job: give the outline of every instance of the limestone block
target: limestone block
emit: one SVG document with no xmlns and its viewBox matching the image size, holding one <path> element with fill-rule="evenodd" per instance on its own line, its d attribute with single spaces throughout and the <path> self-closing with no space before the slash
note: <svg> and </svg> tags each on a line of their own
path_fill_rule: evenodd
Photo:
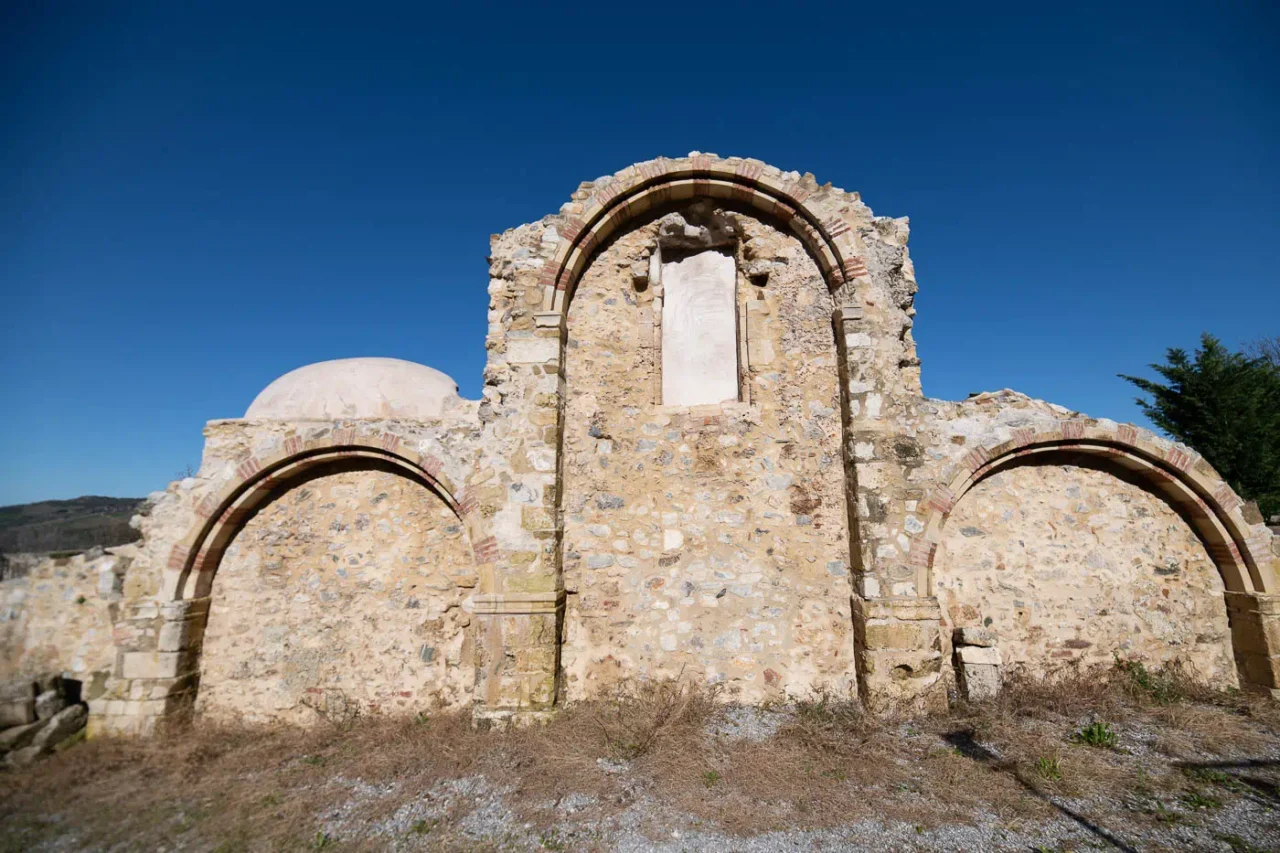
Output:
<svg viewBox="0 0 1280 853">
<path fill-rule="evenodd" d="M 28 746 L 41 729 L 48 723 L 44 719 L 24 726 L 13 727 L 0 732 L 0 752 L 7 752 Z"/>
<path fill-rule="evenodd" d="M 51 748 L 85 727 L 88 717 L 88 710 L 84 705 L 78 704 L 61 710 L 37 733 L 32 742 L 32 746 L 42 749 Z"/>
<path fill-rule="evenodd" d="M 1251 593 L 1227 592 L 1225 596 L 1232 626 L 1232 639 L 1235 652 L 1265 655 L 1280 654 L 1280 596 Z"/>
<path fill-rule="evenodd" d="M 1242 678 L 1242 686 L 1252 688 L 1271 690 L 1280 689 L 1280 655 L 1268 655 L 1237 652 L 1234 657 Z"/>
<path fill-rule="evenodd" d="M 955 649 L 960 691 L 969 702 L 980 702 L 992 699 L 998 695 L 1002 685 L 1001 656 L 998 648 L 979 646 L 962 646 Z"/>
<path fill-rule="evenodd" d="M 34 698 L 0 703 L 0 728 L 5 728 L 30 724 L 36 720 L 35 702 Z"/>
<path fill-rule="evenodd" d="M 1001 670 L 999 666 L 979 665 L 971 665 L 965 664 L 960 669 L 960 686 L 966 699 L 971 702 L 981 702 L 993 699 L 999 694 L 1002 685 Z"/>
<path fill-rule="evenodd" d="M 507 340 L 507 361 L 514 364 L 538 364 L 559 360 L 559 338 L 540 338 L 522 338 Z"/>
<path fill-rule="evenodd" d="M 969 665 L 1001 666 L 1001 658 L 999 649 L 993 647 L 965 646 L 957 648 L 955 653 L 957 657 L 963 664 Z"/>
<path fill-rule="evenodd" d="M 11 767 L 24 767 L 29 766 L 35 762 L 40 756 L 44 752 L 43 748 L 35 746 L 30 746 L 15 750 L 6 756 L 6 763 Z"/>
<path fill-rule="evenodd" d="M 34 700 L 37 693 L 35 681 L 29 678 L 23 678 L 0 684 L 0 703 L 15 702 Z"/>
<path fill-rule="evenodd" d="M 908 621 L 870 624 L 865 627 L 863 639 L 866 649 L 912 649 L 927 648 L 930 633 L 935 633 L 930 625 Z"/>
<path fill-rule="evenodd" d="M 996 643 L 996 635 L 991 629 L 982 627 L 968 626 L 956 628 L 953 634 L 953 641 L 956 646 L 994 647 Z"/>
</svg>

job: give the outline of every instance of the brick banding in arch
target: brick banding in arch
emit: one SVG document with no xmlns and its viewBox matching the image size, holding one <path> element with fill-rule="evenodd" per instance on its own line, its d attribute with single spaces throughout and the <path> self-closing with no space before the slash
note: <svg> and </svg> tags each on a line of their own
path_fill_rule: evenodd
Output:
<svg viewBox="0 0 1280 853">
<path fill-rule="evenodd" d="M 687 158 L 654 160 L 632 166 L 595 185 L 589 198 L 566 221 L 557 226 L 561 239 L 555 256 L 546 266 L 540 281 L 545 289 L 543 310 L 566 313 L 578 280 L 596 248 L 626 223 L 669 202 L 704 197 L 727 199 L 759 211 L 788 225 L 815 258 L 831 291 L 867 273 L 852 227 L 839 211 L 825 211 L 808 201 L 814 191 L 811 186 L 767 167 L 759 161 L 697 155 Z"/>
<path fill-rule="evenodd" d="M 249 514 L 272 497 L 281 484 L 314 467 L 340 459 L 365 458 L 399 467 L 415 478 L 422 479 L 463 523 L 476 559 L 481 590 L 492 587 L 496 551 L 484 544 L 493 540 L 486 532 L 482 515 L 476 511 L 475 501 L 464 495 L 460 501 L 456 485 L 444 471 L 446 463 L 433 453 L 419 453 L 402 447 L 400 436 L 385 432 L 357 435 L 355 429 L 334 429 L 328 437 L 306 440 L 294 435 L 284 441 L 278 453 L 249 457 L 238 463 L 233 477 L 201 500 L 194 512 L 200 520 L 170 551 L 162 597 L 167 600 L 197 599 L 207 596 L 222 553 Z"/>
<path fill-rule="evenodd" d="M 923 528 L 913 536 L 909 561 L 919 571 L 920 589 L 932 591 L 934 558 L 950 513 L 965 493 L 994 470 L 1010 461 L 1042 454 L 1067 452 L 1098 458 L 1145 481 L 1188 520 L 1203 539 L 1228 592 L 1272 594 L 1278 592 L 1276 560 L 1269 551 L 1270 534 L 1263 525 L 1250 523 L 1243 515 L 1243 502 L 1205 461 L 1184 447 L 1173 445 L 1135 427 L 1081 419 L 1063 420 L 1055 428 L 1038 431 L 1018 429 L 1008 441 L 974 449 L 944 475 L 919 503 L 918 513 L 923 516 Z"/>
</svg>

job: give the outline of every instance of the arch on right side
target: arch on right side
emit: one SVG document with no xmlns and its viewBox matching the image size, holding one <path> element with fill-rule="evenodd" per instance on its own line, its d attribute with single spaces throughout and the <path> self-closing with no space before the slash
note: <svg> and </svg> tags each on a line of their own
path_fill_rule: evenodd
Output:
<svg viewBox="0 0 1280 853">
<path fill-rule="evenodd" d="M 1206 465 L 1193 466 L 1194 459 L 1176 447 L 1159 455 L 1136 441 L 1086 438 L 1080 424 L 1067 423 L 1053 433 L 1021 436 L 997 446 L 974 451 L 946 486 L 936 488 L 920 503 L 928 516 L 921 544 L 929 549 L 922 580 L 929 595 L 935 595 L 935 557 L 954 508 L 969 491 L 995 473 L 1028 464 L 1084 464 L 1137 484 L 1161 498 L 1190 526 L 1205 548 L 1222 581 L 1235 663 L 1241 686 L 1280 695 L 1280 598 L 1273 557 L 1263 549 L 1268 543 L 1245 523 L 1240 509 L 1244 502 Z"/>
</svg>

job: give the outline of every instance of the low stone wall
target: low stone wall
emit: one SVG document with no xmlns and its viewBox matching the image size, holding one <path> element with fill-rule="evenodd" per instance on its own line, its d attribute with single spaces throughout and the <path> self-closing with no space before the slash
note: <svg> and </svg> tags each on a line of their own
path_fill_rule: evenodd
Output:
<svg viewBox="0 0 1280 853">
<path fill-rule="evenodd" d="M 84 683 L 86 700 L 100 692 L 117 659 L 113 632 L 125 577 L 136 549 L 132 544 L 106 550 L 96 549 L 72 556 L 36 557 L 24 575 L 0 581 L 0 681 L 48 673 L 59 673 Z"/>
</svg>

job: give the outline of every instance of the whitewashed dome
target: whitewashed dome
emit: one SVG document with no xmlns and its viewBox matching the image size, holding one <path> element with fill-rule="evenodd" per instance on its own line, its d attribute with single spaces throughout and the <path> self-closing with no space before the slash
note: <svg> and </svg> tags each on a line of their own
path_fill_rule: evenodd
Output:
<svg viewBox="0 0 1280 853">
<path fill-rule="evenodd" d="M 244 415 L 248 419 L 294 420 L 377 419 L 385 418 L 423 420 L 438 418 L 448 403 L 458 398 L 458 384 L 446 374 L 425 365 L 393 358 L 363 357 L 318 362 L 296 369 L 275 380 L 256 397 Z"/>
</svg>

